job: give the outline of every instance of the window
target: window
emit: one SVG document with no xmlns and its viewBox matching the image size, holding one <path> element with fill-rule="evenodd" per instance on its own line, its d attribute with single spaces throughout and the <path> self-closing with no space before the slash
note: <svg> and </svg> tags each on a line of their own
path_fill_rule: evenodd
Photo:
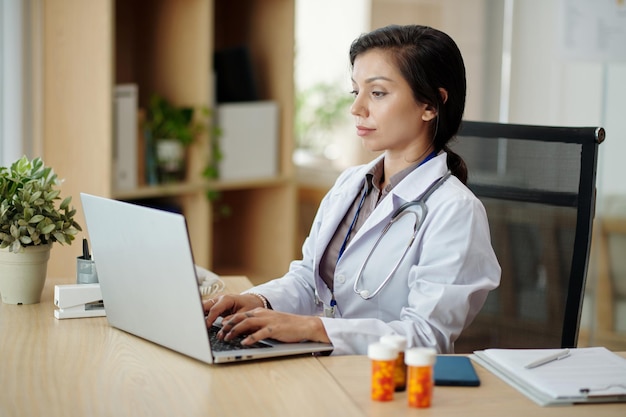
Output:
<svg viewBox="0 0 626 417">
<path fill-rule="evenodd" d="M 6 0 L 0 0 L 0 165 L 7 166 L 24 154 L 35 154 L 33 136 L 39 125 L 36 115 L 35 96 L 32 89 L 34 79 L 33 72 L 34 49 L 32 41 L 39 33 L 31 22 L 36 22 L 36 17 L 42 6 L 38 0 L 26 0 L 22 1 Z"/>
</svg>

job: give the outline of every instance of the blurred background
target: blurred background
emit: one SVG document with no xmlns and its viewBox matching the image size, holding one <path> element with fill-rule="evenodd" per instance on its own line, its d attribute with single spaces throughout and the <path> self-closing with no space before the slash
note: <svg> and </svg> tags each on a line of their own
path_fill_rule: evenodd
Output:
<svg viewBox="0 0 626 417">
<path fill-rule="evenodd" d="M 603 126 L 608 137 L 600 147 L 597 177 L 596 219 L 579 342 L 582 346 L 601 344 L 613 349 L 626 350 L 626 186 L 623 158 L 626 151 L 626 5 L 623 0 L 243 0 L 128 1 L 100 0 L 0 0 L 0 162 L 4 167 L 23 154 L 44 156 L 65 179 L 70 192 L 87 191 L 127 200 L 157 198 L 180 205 L 196 231 L 192 239 L 199 263 L 222 273 L 244 273 L 258 283 L 280 274 L 298 253 L 319 202 L 342 169 L 374 158 L 362 150 L 347 109 L 351 101 L 348 46 L 360 33 L 391 23 L 418 23 L 444 30 L 456 41 L 465 59 L 468 83 L 465 119 L 562 126 Z M 179 189 L 151 187 L 121 193 L 111 182 L 111 144 L 114 133 L 113 86 L 131 81 L 139 85 L 139 106 L 153 90 L 169 96 L 176 102 L 217 106 L 213 92 L 212 51 L 243 44 L 249 47 L 259 89 L 256 99 L 276 101 L 280 107 L 277 178 L 271 180 L 239 182 L 217 181 L 209 185 L 221 193 L 223 206 L 235 209 L 230 219 L 219 221 L 214 201 L 200 201 L 196 180 L 188 180 Z M 180 41 L 174 46 L 164 42 L 146 52 L 143 36 Z M 103 182 L 74 180 L 88 165 Z M 172 68 L 158 60 L 170 59 L 188 48 L 195 48 Z M 263 253 L 268 238 L 287 243 L 269 254 Z M 77 161 L 81 152 L 108 156 L 90 159 L 81 166 Z M 78 149 L 68 157 L 56 149 L 67 142 Z M 52 265 L 52 274 L 70 274 L 68 270 Z M 190 166 L 204 165 L 204 155 Z M 198 76 L 189 73 L 190 68 L 200 68 Z M 242 251 L 241 259 L 232 253 Z M 69 249 L 54 249 L 61 254 Z"/>
</svg>

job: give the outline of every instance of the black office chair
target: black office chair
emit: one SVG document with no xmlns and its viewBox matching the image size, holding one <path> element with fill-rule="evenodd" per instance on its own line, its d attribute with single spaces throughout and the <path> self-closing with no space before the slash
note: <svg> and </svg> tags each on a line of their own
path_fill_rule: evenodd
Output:
<svg viewBox="0 0 626 417">
<path fill-rule="evenodd" d="M 489 220 L 493 246 L 502 268 L 501 286 L 489 294 L 486 304 L 477 317 L 456 342 L 456 352 L 463 353 L 491 347 L 512 348 L 543 348 L 576 347 L 588 264 L 595 203 L 596 169 L 599 144 L 604 140 L 604 129 L 593 127 L 552 127 L 464 121 L 452 149 L 463 157 L 469 169 L 468 186 L 484 204 Z"/>
</svg>

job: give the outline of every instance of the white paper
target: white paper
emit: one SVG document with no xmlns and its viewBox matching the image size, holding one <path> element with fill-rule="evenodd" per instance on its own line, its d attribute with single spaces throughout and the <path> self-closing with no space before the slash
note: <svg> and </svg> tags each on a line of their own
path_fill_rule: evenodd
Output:
<svg viewBox="0 0 626 417">
<path fill-rule="evenodd" d="M 626 395 L 626 360 L 602 347 L 571 349 L 568 357 L 550 362 L 532 369 L 525 369 L 526 364 L 563 349 L 489 349 L 482 351 L 480 357 L 510 376 L 515 381 L 521 382 L 555 399 L 584 399 L 588 397 Z"/>
</svg>

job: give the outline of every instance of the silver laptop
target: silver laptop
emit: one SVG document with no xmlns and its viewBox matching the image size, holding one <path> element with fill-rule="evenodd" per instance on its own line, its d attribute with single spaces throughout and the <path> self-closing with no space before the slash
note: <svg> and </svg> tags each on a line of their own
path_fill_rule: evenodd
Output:
<svg viewBox="0 0 626 417">
<path fill-rule="evenodd" d="M 274 341 L 265 341 L 254 347 L 244 347 L 237 343 L 230 344 L 226 350 L 212 348 L 203 310 L 196 272 L 184 215 L 81 193 L 81 199 L 108 322 L 112 326 L 206 363 L 221 363 L 310 353 L 332 351 L 332 345 L 321 343 L 282 343 Z"/>
</svg>

